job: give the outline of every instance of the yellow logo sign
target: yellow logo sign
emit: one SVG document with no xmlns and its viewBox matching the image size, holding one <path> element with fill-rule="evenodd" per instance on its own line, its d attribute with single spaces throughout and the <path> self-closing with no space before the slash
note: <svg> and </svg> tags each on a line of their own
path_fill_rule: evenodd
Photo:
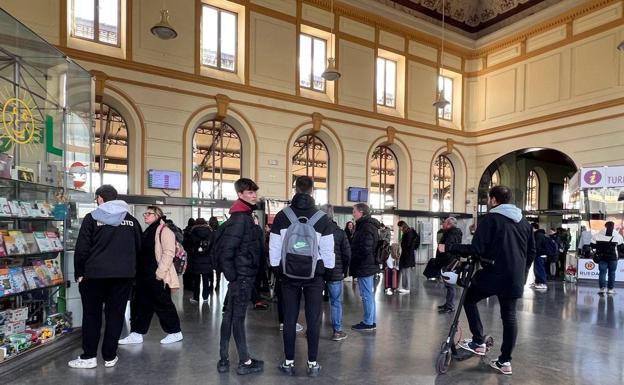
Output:
<svg viewBox="0 0 624 385">
<path fill-rule="evenodd" d="M 2 121 L 4 129 L 4 136 L 8 137 L 8 139 L 18 144 L 27 144 L 33 141 L 33 139 L 38 138 L 35 120 L 32 112 L 30 108 L 23 100 L 16 98 L 9 98 L 4 104 L 2 111 Z"/>
</svg>

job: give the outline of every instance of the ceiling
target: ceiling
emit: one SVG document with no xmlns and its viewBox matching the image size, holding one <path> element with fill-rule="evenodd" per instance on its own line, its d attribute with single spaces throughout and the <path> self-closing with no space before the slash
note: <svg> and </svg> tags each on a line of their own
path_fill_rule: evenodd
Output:
<svg viewBox="0 0 624 385">
<path fill-rule="evenodd" d="M 479 38 L 500 29 L 550 6 L 558 3 L 563 0 L 445 0 L 445 24 L 455 31 L 472 38 Z M 438 24 L 442 19 L 442 0 L 374 0 L 376 1 L 414 16 Z"/>
</svg>

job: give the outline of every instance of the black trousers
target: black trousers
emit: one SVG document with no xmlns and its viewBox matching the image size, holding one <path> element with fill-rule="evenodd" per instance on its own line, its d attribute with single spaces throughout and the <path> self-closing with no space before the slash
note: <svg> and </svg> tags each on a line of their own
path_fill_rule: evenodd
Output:
<svg viewBox="0 0 624 385">
<path fill-rule="evenodd" d="M 125 310 L 132 286 L 132 279 L 124 278 L 86 279 L 85 277 L 79 285 L 83 310 L 82 324 L 83 352 L 81 359 L 88 359 L 96 357 L 102 326 L 102 312 L 104 308 L 106 322 L 102 347 L 102 355 L 104 360 L 109 361 L 113 360 L 117 354 L 118 341 L 122 332 Z"/>
<path fill-rule="evenodd" d="M 301 296 L 304 295 L 305 299 L 305 313 L 307 329 L 306 333 L 308 349 L 308 361 L 317 361 L 321 319 L 321 311 L 324 282 L 323 277 L 317 277 L 307 280 L 296 280 L 283 276 L 281 280 L 283 302 L 284 320 L 283 336 L 285 357 L 288 360 L 294 360 L 295 354 L 296 324 L 299 313 Z"/>
<path fill-rule="evenodd" d="M 276 273 L 275 278 L 275 285 L 274 289 L 275 291 L 275 295 L 277 299 L 278 316 L 278 320 L 280 324 L 284 324 L 284 304 L 283 306 L 284 301 L 283 299 L 282 282 L 281 275 Z"/>
<path fill-rule="evenodd" d="M 512 358 L 511 355 L 516 342 L 518 332 L 516 314 L 516 310 L 517 298 L 512 298 L 497 296 L 499 301 L 501 317 L 503 325 L 503 339 L 501 347 L 501 354 L 499 357 L 499 362 L 510 362 Z M 484 291 L 472 285 L 468 290 L 465 300 L 464 307 L 469 324 L 473 342 L 480 344 L 484 343 L 484 337 L 483 327 L 477 306 L 477 303 L 486 298 L 493 296 L 494 294 Z"/>
<path fill-rule="evenodd" d="M 212 290 L 213 286 L 213 272 L 211 271 L 210 273 L 200 274 L 193 274 L 193 294 L 192 298 L 199 301 L 200 287 L 200 283 L 203 281 L 202 299 L 207 299 Z"/>
<path fill-rule="evenodd" d="M 255 277 L 241 277 L 234 281 L 229 283 L 225 301 L 223 315 L 220 332 L 220 359 L 228 359 L 229 355 L 229 342 L 233 333 L 237 348 L 240 362 L 246 362 L 249 358 L 249 353 L 247 347 L 245 328 L 245 321 L 248 304 L 250 300 L 255 281 Z"/>
<path fill-rule="evenodd" d="M 131 303 L 131 331 L 141 334 L 147 334 L 152 318 L 155 312 L 159 319 L 162 329 L 169 334 L 176 333 L 181 331 L 179 316 L 171 298 L 171 291 L 169 287 L 165 287 L 163 282 L 154 278 L 137 278 L 134 297 Z"/>
</svg>

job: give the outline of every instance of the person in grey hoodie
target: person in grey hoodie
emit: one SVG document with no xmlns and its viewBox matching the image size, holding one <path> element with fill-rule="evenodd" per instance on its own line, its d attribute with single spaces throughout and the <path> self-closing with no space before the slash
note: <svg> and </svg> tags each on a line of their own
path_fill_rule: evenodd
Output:
<svg viewBox="0 0 624 385">
<path fill-rule="evenodd" d="M 520 209 L 509 203 L 512 197 L 511 190 L 504 186 L 496 186 L 489 190 L 488 206 L 490 210 L 479 222 L 471 244 L 438 245 L 438 249 L 440 253 L 449 252 L 465 255 L 475 255 L 492 262 L 483 262 L 483 268 L 476 273 L 466 294 L 464 306 L 473 339 L 460 342 L 460 347 L 478 355 L 486 355 L 485 337 L 477 305 L 481 300 L 494 296 L 498 298 L 503 326 L 503 338 L 500 357 L 490 362 L 490 366 L 504 374 L 511 375 L 511 356 L 516 340 L 518 331 L 517 327 L 516 310 L 517 299 L 522 297 L 528 271 L 535 257 L 535 244 L 531 225 L 523 217 Z"/>
<path fill-rule="evenodd" d="M 106 322 L 102 347 L 102 353 L 105 367 L 113 367 L 118 361 L 117 353 L 118 341 L 122 330 L 126 305 L 131 291 L 133 280 L 136 274 L 136 262 L 141 243 L 141 228 L 139 222 L 129 213 L 127 203 L 117 199 L 117 191 L 112 185 L 103 185 L 95 191 L 98 208 L 85 216 L 82 222 L 77 241 L 74 256 L 75 279 L 78 283 L 81 296 L 83 311 L 82 324 L 83 354 L 68 363 L 71 368 L 88 369 L 97 367 L 97 349 L 100 338 L 102 322 L 102 312 L 104 308 Z"/>
</svg>

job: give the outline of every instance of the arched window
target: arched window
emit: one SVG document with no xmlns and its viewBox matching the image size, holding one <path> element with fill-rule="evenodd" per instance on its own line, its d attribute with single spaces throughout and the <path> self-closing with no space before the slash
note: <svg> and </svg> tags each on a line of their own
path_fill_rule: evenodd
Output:
<svg viewBox="0 0 624 385">
<path fill-rule="evenodd" d="M 498 169 L 496 169 L 491 175 L 489 186 L 488 188 L 491 189 L 492 187 L 497 186 L 501 184 L 500 179 L 500 173 Z"/>
<path fill-rule="evenodd" d="M 119 193 L 124 194 L 128 194 L 128 132 L 126 122 L 120 113 L 105 103 L 96 103 L 95 107 L 95 159 L 94 172 L 98 174 L 93 177 L 93 188 L 95 189 L 103 184 L 109 184 L 114 185 Z"/>
<path fill-rule="evenodd" d="M 440 155 L 435 160 L 433 164 L 432 175 L 432 187 L 433 185 L 431 210 L 434 211 L 451 212 L 453 208 L 454 176 L 454 169 L 450 160 L 445 155 Z"/>
<path fill-rule="evenodd" d="M 573 208 L 570 197 L 569 180 L 570 179 L 566 176 L 563 181 L 563 194 L 562 198 L 563 206 L 564 209 L 569 209 Z"/>
<path fill-rule="evenodd" d="M 328 203 L 329 159 L 328 151 L 326 146 L 315 134 L 307 134 L 299 137 L 294 143 L 291 149 L 292 183 L 294 193 L 294 184 L 297 177 L 302 176 L 310 176 L 314 181 L 314 197 L 317 204 L 324 204 Z"/>
<path fill-rule="evenodd" d="M 193 197 L 236 200 L 237 196 L 234 186 L 234 182 L 241 177 L 241 159 L 242 149 L 240 137 L 234 128 L 225 122 L 217 120 L 210 120 L 199 125 L 195 130 L 193 138 Z"/>
<path fill-rule="evenodd" d="M 539 190 L 540 188 L 539 183 L 539 179 L 537 173 L 533 170 L 531 170 L 527 178 L 526 189 L 526 195 L 525 210 L 539 210 Z"/>
<path fill-rule="evenodd" d="M 370 160 L 371 192 L 368 198 L 373 209 L 380 209 L 391 208 L 397 206 L 397 187 L 398 167 L 397 158 L 393 151 L 388 147 L 384 146 L 379 146 L 375 148 Z"/>
</svg>

